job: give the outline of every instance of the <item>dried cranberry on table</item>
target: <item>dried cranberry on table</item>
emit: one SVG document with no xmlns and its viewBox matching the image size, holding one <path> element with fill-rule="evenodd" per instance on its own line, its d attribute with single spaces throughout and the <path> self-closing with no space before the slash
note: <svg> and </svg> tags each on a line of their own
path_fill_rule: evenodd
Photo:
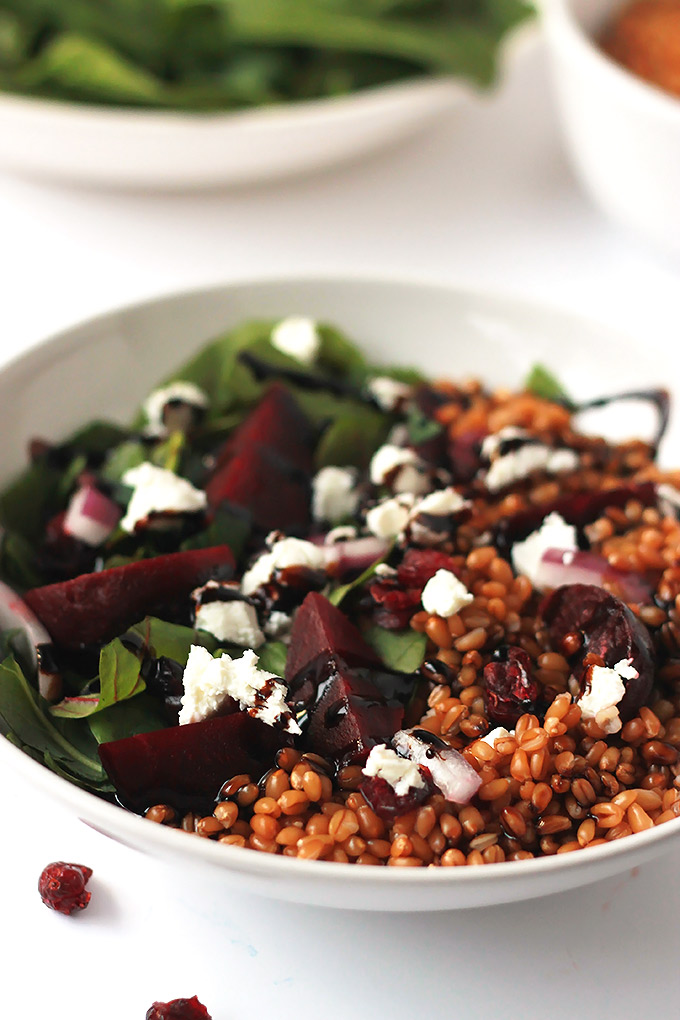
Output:
<svg viewBox="0 0 680 1020">
<path fill-rule="evenodd" d="M 183 998 L 174 999 L 168 1002 L 155 1002 L 147 1011 L 145 1020 L 211 1020 L 211 1016 L 204 1005 L 198 999 L 196 995 L 189 999 Z"/>
<path fill-rule="evenodd" d="M 61 861 L 50 864 L 43 869 L 39 880 L 38 887 L 42 901 L 48 907 L 66 915 L 71 915 L 74 911 L 84 910 L 90 901 L 91 893 L 85 888 L 92 875 L 92 870 L 86 866 Z"/>
</svg>

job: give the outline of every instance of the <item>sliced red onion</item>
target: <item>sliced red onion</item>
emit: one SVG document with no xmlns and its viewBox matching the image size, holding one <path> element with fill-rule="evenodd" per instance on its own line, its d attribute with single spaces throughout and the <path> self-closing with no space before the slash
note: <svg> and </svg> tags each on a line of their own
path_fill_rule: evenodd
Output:
<svg viewBox="0 0 680 1020">
<path fill-rule="evenodd" d="M 372 536 L 350 540 L 323 547 L 324 554 L 326 558 L 326 566 L 336 577 L 351 573 L 360 573 L 377 560 L 386 555 L 389 549 L 389 543 L 385 540 Z"/>
<path fill-rule="evenodd" d="M 433 737 L 433 743 L 420 739 L 410 730 L 400 730 L 393 736 L 392 745 L 397 752 L 429 770 L 433 781 L 447 800 L 459 804 L 467 804 L 481 786 L 481 779 L 475 770 L 458 751 L 443 745 L 443 742 Z"/>
<path fill-rule="evenodd" d="M 63 526 L 65 533 L 93 547 L 101 545 L 110 535 L 120 520 L 122 513 L 118 505 L 91 485 L 84 485 L 72 497 L 65 515 Z"/>
<path fill-rule="evenodd" d="M 583 584 L 595 585 L 602 587 L 605 583 L 616 586 L 624 600 L 633 603 L 647 601 L 651 598 L 652 586 L 642 574 L 620 570 L 611 566 L 607 559 L 595 553 L 577 550 L 548 549 L 543 554 L 533 580 L 535 587 L 539 590 L 554 589 L 564 585 Z"/>
<path fill-rule="evenodd" d="M 61 698 L 62 684 L 60 676 L 42 669 L 38 650 L 39 646 L 53 644 L 50 635 L 20 596 L 8 586 L 0 581 L 0 630 L 21 630 L 26 638 L 26 651 L 37 671 L 40 695 L 50 702 Z"/>
</svg>

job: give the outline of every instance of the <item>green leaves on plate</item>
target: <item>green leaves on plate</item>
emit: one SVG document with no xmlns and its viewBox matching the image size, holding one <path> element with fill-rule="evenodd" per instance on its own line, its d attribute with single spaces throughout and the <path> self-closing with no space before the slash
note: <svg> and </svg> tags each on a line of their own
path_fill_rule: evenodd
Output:
<svg viewBox="0 0 680 1020">
<path fill-rule="evenodd" d="M 562 385 L 553 373 L 544 366 L 537 363 L 532 368 L 524 383 L 526 391 L 546 400 L 559 402 L 573 408 L 573 402 Z"/>
</svg>

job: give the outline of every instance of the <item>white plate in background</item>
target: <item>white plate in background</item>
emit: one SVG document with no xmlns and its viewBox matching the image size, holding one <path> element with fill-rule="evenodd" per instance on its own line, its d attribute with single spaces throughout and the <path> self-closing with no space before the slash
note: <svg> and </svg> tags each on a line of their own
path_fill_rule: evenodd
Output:
<svg viewBox="0 0 680 1020">
<path fill-rule="evenodd" d="M 465 102 L 475 90 L 457 78 L 419 78 L 366 89 L 344 96 L 266 106 L 251 110 L 206 114 L 102 106 L 33 98 L 0 92 L 0 165 L 15 173 L 84 186 L 167 191 L 253 184 L 307 173 L 348 161 L 396 142 L 427 127 Z M 525 23 L 509 35 L 503 43 L 499 81 L 530 40 L 535 39 L 536 26 Z"/>
</svg>

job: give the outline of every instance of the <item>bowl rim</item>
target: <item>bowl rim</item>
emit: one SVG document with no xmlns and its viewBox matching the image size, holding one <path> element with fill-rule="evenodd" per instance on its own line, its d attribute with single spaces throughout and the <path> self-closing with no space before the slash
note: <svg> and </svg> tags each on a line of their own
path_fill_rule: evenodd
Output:
<svg viewBox="0 0 680 1020">
<path fill-rule="evenodd" d="M 665 844 L 680 832 L 680 817 L 659 826 L 593 847 L 588 854 L 579 852 L 494 864 L 492 868 L 411 868 L 405 876 L 402 869 L 364 868 L 335 862 L 332 868 L 319 867 L 319 862 L 266 854 L 235 846 L 217 846 L 210 840 L 181 837 L 193 835 L 153 823 L 60 777 L 4 737 L 0 741 L 0 757 L 32 785 L 75 811 L 80 820 L 106 835 L 137 849 L 146 846 L 165 858 L 191 859 L 214 868 L 272 882 L 290 878 L 337 883 L 353 882 L 360 885 L 401 888 L 441 886 L 469 888 L 490 883 L 500 887 L 520 879 L 572 872 L 588 862 L 598 865 L 635 850 L 642 852 L 651 845 Z M 604 323 L 557 307 L 499 292 L 399 274 L 370 275 L 363 273 L 300 272 L 247 277 L 164 292 L 140 301 L 133 301 L 86 318 L 43 339 L 0 365 L 0 376 L 11 375 L 41 361 L 49 349 L 86 347 L 89 332 L 124 314 L 147 311 L 176 301 L 195 300 L 206 294 L 226 294 L 238 288 L 307 285 L 363 286 L 369 291 L 377 287 L 395 287 L 457 294 L 466 299 L 488 301 L 527 312 L 552 315 L 609 332 L 616 332 Z"/>
<path fill-rule="evenodd" d="M 673 123 L 680 123 L 680 98 L 676 97 L 617 63 L 597 45 L 595 40 L 581 25 L 574 12 L 571 0 L 540 0 L 542 21 L 545 25 L 548 37 L 556 48 L 560 48 L 578 60 L 586 61 L 593 72 L 603 74 L 611 86 L 622 88 L 627 99 L 658 117 L 662 117 Z"/>
</svg>

